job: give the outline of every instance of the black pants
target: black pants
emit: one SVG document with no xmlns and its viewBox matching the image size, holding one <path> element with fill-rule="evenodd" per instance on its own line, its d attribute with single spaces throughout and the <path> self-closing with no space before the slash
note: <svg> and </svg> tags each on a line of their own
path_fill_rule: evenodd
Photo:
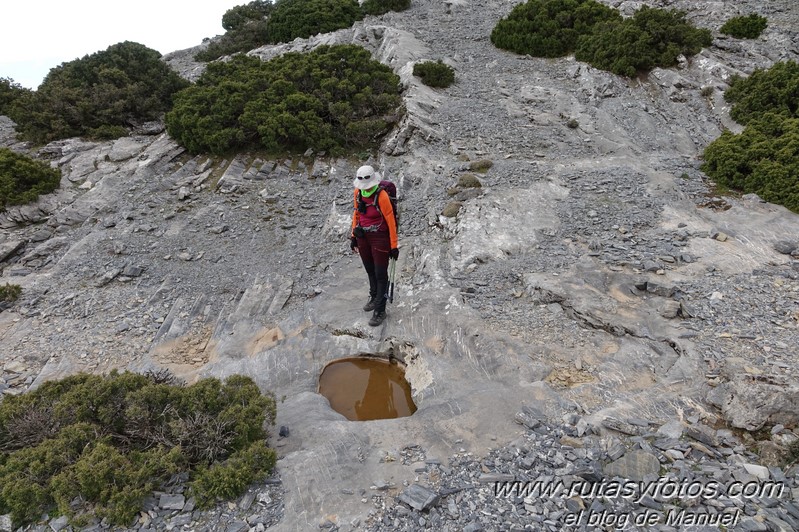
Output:
<svg viewBox="0 0 799 532">
<path fill-rule="evenodd" d="M 358 250 L 369 279 L 369 293 L 371 298 L 377 298 L 376 312 L 384 312 L 386 304 L 386 295 L 388 284 L 388 271 L 390 244 L 389 231 L 377 231 L 375 232 L 366 232 L 365 237 L 357 239 Z"/>
</svg>

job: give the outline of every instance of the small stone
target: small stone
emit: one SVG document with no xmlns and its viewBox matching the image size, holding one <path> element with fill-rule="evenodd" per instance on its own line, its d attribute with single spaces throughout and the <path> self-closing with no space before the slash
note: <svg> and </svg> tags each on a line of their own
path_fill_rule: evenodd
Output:
<svg viewBox="0 0 799 532">
<path fill-rule="evenodd" d="M 789 255 L 795 250 L 799 248 L 799 243 L 796 242 L 784 241 L 785 240 L 776 242 L 773 246 L 774 250 L 780 253 L 785 255 Z"/>
<path fill-rule="evenodd" d="M 169 524 L 176 528 L 180 528 L 190 523 L 192 519 L 191 513 L 182 513 L 169 520 Z"/>
<path fill-rule="evenodd" d="M 626 450 L 625 446 L 621 442 L 615 441 L 608 451 L 608 458 L 613 461 L 619 459 L 625 454 Z"/>
<path fill-rule="evenodd" d="M 762 480 L 768 480 L 770 476 L 768 468 L 757 464 L 744 463 L 743 466 L 746 471 L 750 474 Z"/>
<path fill-rule="evenodd" d="M 700 423 L 697 423 L 686 427 L 685 431 L 688 436 L 709 446 L 714 447 L 718 446 L 719 444 L 716 431 L 707 426 Z"/>
<path fill-rule="evenodd" d="M 18 374 L 24 373 L 28 368 L 22 361 L 18 360 L 14 360 L 8 363 L 2 368 L 6 372 Z"/>
<path fill-rule="evenodd" d="M 255 499 L 255 493 L 250 491 L 244 494 L 238 504 L 238 507 L 242 510 L 246 511 L 250 509 Z"/>
<path fill-rule="evenodd" d="M 739 524 L 740 529 L 747 532 L 765 532 L 768 530 L 768 526 L 764 522 L 760 521 L 755 518 L 746 516 L 742 518 Z"/>
<path fill-rule="evenodd" d="M 185 496 L 178 494 L 174 495 L 170 494 L 162 494 L 159 500 L 159 505 L 162 509 L 171 510 L 183 510 L 185 503 Z"/>
<path fill-rule="evenodd" d="M 649 281 L 645 283 L 645 290 L 649 293 L 651 293 L 661 297 L 672 297 L 677 290 L 675 286 L 671 286 Z"/>
<path fill-rule="evenodd" d="M 672 300 L 667 300 L 664 304 L 660 311 L 661 316 L 668 319 L 676 318 L 680 312 L 681 307 L 679 302 Z"/>
<path fill-rule="evenodd" d="M 68 516 L 62 516 L 58 518 L 53 520 L 49 524 L 50 528 L 55 532 L 58 532 L 67 527 L 68 523 Z"/>
<path fill-rule="evenodd" d="M 419 484 L 412 484 L 402 491 L 398 497 L 399 501 L 404 503 L 418 511 L 424 511 L 428 510 L 436 504 L 439 500 L 439 495 L 427 488 Z"/>
<path fill-rule="evenodd" d="M 579 512 L 585 509 L 585 504 L 581 498 L 576 496 L 570 498 L 566 500 L 565 506 L 570 512 L 575 513 Z"/>
<path fill-rule="evenodd" d="M 392 484 L 381 479 L 379 479 L 374 482 L 373 489 L 383 491 L 381 490 L 386 490 L 390 488 Z"/>
<path fill-rule="evenodd" d="M 515 476 L 511 474 L 493 473 L 485 473 L 480 475 L 479 479 L 478 479 L 480 483 L 510 482 L 515 480 Z"/>
<path fill-rule="evenodd" d="M 188 499 L 188 500 L 185 504 L 182 510 L 183 512 L 190 513 L 194 511 L 196 505 L 196 501 L 194 497 L 192 497 Z"/>
<path fill-rule="evenodd" d="M 652 272 L 657 272 L 660 268 L 660 266 L 655 262 L 651 260 L 648 260 L 644 261 L 642 266 L 645 271 Z"/>
<path fill-rule="evenodd" d="M 728 240 L 729 236 L 726 234 L 722 232 L 718 232 L 713 235 L 714 239 L 721 242 L 725 242 Z"/>
<path fill-rule="evenodd" d="M 41 242 L 51 237 L 53 233 L 49 230 L 45 229 L 41 229 L 30 236 L 30 242 Z"/>
<path fill-rule="evenodd" d="M 279 433 L 279 437 L 284 438 L 289 436 L 290 432 L 288 427 L 286 426 L 280 426 Z"/>
<path fill-rule="evenodd" d="M 696 311 L 689 305 L 684 301 L 680 301 L 680 305 L 679 312 L 682 317 L 688 319 L 696 317 Z"/>
<path fill-rule="evenodd" d="M 608 417 L 602 420 L 602 425 L 607 428 L 625 434 L 635 436 L 641 434 L 641 429 L 635 426 L 628 423 L 611 417 Z"/>
<path fill-rule="evenodd" d="M 660 462 L 654 454 L 639 450 L 630 452 L 619 459 L 606 465 L 603 470 L 606 475 L 639 481 L 643 481 L 647 476 L 659 474 L 660 468 Z"/>
<path fill-rule="evenodd" d="M 122 270 L 122 275 L 128 277 L 138 277 L 143 273 L 144 269 L 143 267 L 139 266 L 128 265 Z"/>
<path fill-rule="evenodd" d="M 683 460 L 685 457 L 683 453 L 681 451 L 673 449 L 665 450 L 665 454 L 670 458 L 675 461 L 679 460 Z"/>
<path fill-rule="evenodd" d="M 528 407 L 523 407 L 522 411 L 516 413 L 513 420 L 529 429 L 535 429 L 540 423 L 539 414 L 532 409 Z"/>
<path fill-rule="evenodd" d="M 685 425 L 680 421 L 675 419 L 670 421 L 663 425 L 657 430 L 657 434 L 662 436 L 668 439 L 677 440 L 681 437 L 684 431 Z"/>
<path fill-rule="evenodd" d="M 225 532 L 243 532 L 250 529 L 247 523 L 241 520 L 234 520 L 225 528 Z"/>
</svg>

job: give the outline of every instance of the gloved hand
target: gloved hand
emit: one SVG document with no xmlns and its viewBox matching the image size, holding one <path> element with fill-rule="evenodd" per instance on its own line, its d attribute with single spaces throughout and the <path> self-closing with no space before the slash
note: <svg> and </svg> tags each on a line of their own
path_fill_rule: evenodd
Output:
<svg viewBox="0 0 799 532">
<path fill-rule="evenodd" d="M 352 251 L 356 251 L 355 250 L 357 247 L 357 238 L 353 236 L 352 236 L 350 240 L 350 246 Z"/>
<path fill-rule="evenodd" d="M 389 257 L 396 260 L 397 258 L 398 260 L 399 253 L 399 249 L 397 248 L 392 248 L 389 253 Z"/>
</svg>

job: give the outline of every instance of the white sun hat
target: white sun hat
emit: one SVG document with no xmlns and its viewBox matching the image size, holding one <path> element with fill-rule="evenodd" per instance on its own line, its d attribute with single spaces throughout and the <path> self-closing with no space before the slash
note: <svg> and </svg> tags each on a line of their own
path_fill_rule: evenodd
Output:
<svg viewBox="0 0 799 532">
<path fill-rule="evenodd" d="M 373 167 L 368 165 L 360 167 L 357 171 L 356 178 L 353 182 L 354 189 L 366 190 L 372 188 L 380 182 L 380 177 Z"/>
</svg>

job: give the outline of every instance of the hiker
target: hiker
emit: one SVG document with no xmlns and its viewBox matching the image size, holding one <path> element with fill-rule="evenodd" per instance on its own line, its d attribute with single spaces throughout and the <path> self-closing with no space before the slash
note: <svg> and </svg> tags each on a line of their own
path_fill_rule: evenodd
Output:
<svg viewBox="0 0 799 532">
<path fill-rule="evenodd" d="M 388 272 L 389 258 L 397 259 L 399 254 L 396 218 L 388 192 L 382 189 L 380 175 L 369 165 L 358 168 L 354 183 L 354 208 L 350 246 L 353 251 L 359 253 L 369 280 L 369 300 L 363 308 L 364 311 L 374 311 L 369 323 L 370 327 L 380 325 L 386 317 L 386 293 L 388 285 Z"/>
</svg>

